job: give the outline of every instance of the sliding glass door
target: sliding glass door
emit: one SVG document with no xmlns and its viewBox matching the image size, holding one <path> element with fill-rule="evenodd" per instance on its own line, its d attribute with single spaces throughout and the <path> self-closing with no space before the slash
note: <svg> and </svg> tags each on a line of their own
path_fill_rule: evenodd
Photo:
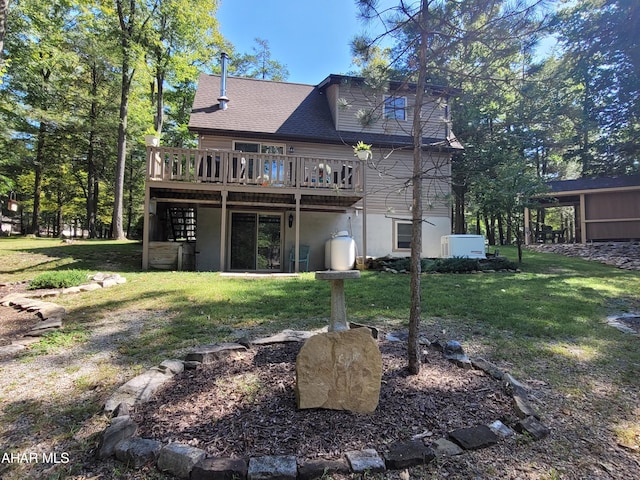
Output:
<svg viewBox="0 0 640 480">
<path fill-rule="evenodd" d="M 236 212 L 231 212 L 230 264 L 230 270 L 254 271 L 281 271 L 281 226 L 282 216 L 278 214 L 271 214 Z"/>
</svg>

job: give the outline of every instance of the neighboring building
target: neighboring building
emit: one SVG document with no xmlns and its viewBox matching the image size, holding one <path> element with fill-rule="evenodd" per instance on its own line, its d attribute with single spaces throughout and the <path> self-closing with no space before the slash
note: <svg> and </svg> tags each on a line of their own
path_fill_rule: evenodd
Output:
<svg viewBox="0 0 640 480">
<path fill-rule="evenodd" d="M 148 175 L 146 186 L 143 267 L 196 269 L 202 271 L 290 271 L 290 251 L 298 255 L 294 246 L 310 246 L 308 268 L 312 270 L 325 269 L 325 243 L 335 232 L 346 231 L 355 238 L 358 256 L 406 256 L 410 254 L 412 150 L 411 127 L 416 86 L 393 82 L 384 94 L 368 88 L 362 78 L 331 75 L 317 86 L 201 74 L 188 129 L 198 134 L 198 150 L 148 147 Z M 447 88 L 432 86 L 427 88 L 429 102 L 423 107 L 424 204 L 423 257 L 439 257 L 441 236 L 450 234 L 450 161 L 452 153 L 462 148 L 450 130 Z M 372 157 L 364 161 L 355 157 L 353 147 L 359 141 L 372 145 Z"/>
<path fill-rule="evenodd" d="M 581 178 L 573 180 L 555 181 L 548 182 L 550 191 L 539 198 L 542 208 L 565 207 L 573 207 L 574 225 L 574 231 L 564 233 L 563 238 L 580 243 L 596 241 L 627 240 L 640 240 L 640 175 L 630 175 L 595 178 Z M 526 235 L 526 243 L 534 241 L 530 235 Z M 525 222 L 529 225 L 529 214 L 527 210 Z M 530 232 L 535 231 L 531 227 Z"/>
</svg>

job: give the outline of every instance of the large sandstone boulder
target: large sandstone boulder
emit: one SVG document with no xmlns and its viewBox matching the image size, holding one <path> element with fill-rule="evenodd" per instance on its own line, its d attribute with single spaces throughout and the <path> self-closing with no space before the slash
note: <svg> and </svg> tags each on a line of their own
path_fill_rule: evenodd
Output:
<svg viewBox="0 0 640 480">
<path fill-rule="evenodd" d="M 382 360 L 378 346 L 367 327 L 348 330 L 317 334 L 307 340 L 298 354 L 296 362 L 296 391 L 299 409 L 320 408 L 368 413 L 375 411 L 378 405 L 382 372 Z"/>
</svg>

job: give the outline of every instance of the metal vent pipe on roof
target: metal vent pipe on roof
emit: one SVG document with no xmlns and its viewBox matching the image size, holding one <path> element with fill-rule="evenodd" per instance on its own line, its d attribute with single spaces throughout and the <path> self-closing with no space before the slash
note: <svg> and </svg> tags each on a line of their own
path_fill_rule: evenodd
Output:
<svg viewBox="0 0 640 480">
<path fill-rule="evenodd" d="M 221 56 L 221 67 L 222 69 L 220 85 L 220 96 L 217 100 L 219 101 L 219 106 L 221 110 L 227 110 L 227 104 L 229 100 L 226 94 L 227 67 L 227 61 L 229 58 L 226 52 L 222 52 L 220 56 Z"/>
</svg>

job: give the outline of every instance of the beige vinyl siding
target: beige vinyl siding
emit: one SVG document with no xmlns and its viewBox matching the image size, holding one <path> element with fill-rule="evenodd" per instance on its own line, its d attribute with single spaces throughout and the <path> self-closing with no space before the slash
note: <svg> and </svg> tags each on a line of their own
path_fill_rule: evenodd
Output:
<svg viewBox="0 0 640 480">
<path fill-rule="evenodd" d="M 407 98 L 406 120 L 384 119 L 383 114 L 383 107 L 385 94 L 365 91 L 358 87 L 345 84 L 341 86 L 335 101 L 337 104 L 338 98 L 346 101 L 348 107 L 337 115 L 337 129 L 344 131 L 363 132 L 381 134 L 411 136 L 412 121 L 415 104 L 415 94 L 396 94 Z M 423 105 L 424 137 L 444 138 L 446 134 L 444 103 L 439 102 L 433 97 Z M 358 111 L 370 111 L 374 119 L 370 125 L 364 126 L 358 118 Z"/>
<path fill-rule="evenodd" d="M 409 208 L 411 204 L 412 189 L 404 186 L 412 175 L 412 153 L 411 149 L 390 151 L 374 148 L 372 160 L 365 172 L 366 204 L 368 212 L 381 214 L 401 218 L 410 218 L 411 214 Z M 447 200 L 450 193 L 449 179 L 450 175 L 450 163 L 448 154 L 424 152 L 425 168 L 431 176 L 439 178 L 424 180 L 423 212 L 425 216 L 450 216 L 450 210 Z M 330 145 L 315 143 L 273 141 L 266 139 L 244 139 L 244 140 L 259 143 L 284 143 L 288 152 L 290 146 L 294 146 L 294 156 L 312 157 L 317 158 L 353 160 L 353 151 L 351 145 Z M 219 149 L 226 150 L 231 149 L 234 140 L 243 140 L 239 137 L 217 137 L 207 136 L 201 140 L 201 148 Z"/>
<path fill-rule="evenodd" d="M 398 218 L 411 218 L 410 207 L 412 203 L 412 188 L 405 185 L 412 175 L 412 152 L 408 150 L 402 151 L 398 150 L 379 162 L 375 162 L 376 154 L 374 154 L 375 169 L 371 168 L 366 170 L 367 212 L 384 214 Z M 449 207 L 447 201 L 450 191 L 449 177 L 450 171 L 447 155 L 425 152 L 426 168 L 436 179 L 423 179 L 423 211 L 425 216 L 450 216 Z"/>
</svg>

